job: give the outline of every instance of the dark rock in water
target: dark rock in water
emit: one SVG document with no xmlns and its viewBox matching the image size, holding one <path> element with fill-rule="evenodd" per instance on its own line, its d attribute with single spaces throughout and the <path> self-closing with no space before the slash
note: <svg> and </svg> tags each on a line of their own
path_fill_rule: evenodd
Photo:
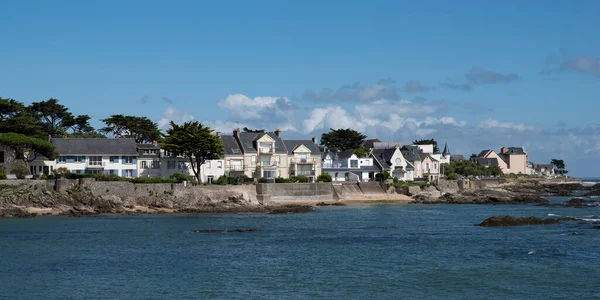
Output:
<svg viewBox="0 0 600 300">
<path fill-rule="evenodd" d="M 596 229 L 600 229 L 600 226 L 594 226 L 591 228 Z"/>
<path fill-rule="evenodd" d="M 300 213 L 311 212 L 315 209 L 311 206 L 307 205 L 284 205 L 282 206 L 273 208 L 270 213 L 273 214 L 296 213 Z"/>
<path fill-rule="evenodd" d="M 63 215 L 77 217 L 92 216 L 97 214 L 98 213 L 86 210 L 80 210 L 76 208 L 73 208 L 60 214 Z"/>
<path fill-rule="evenodd" d="M 252 232 L 261 231 L 258 229 L 254 228 L 250 228 L 248 229 L 240 229 L 220 230 L 216 229 L 200 230 L 192 230 L 192 232 L 197 233 L 214 233 L 233 232 L 240 232 L 238 233 L 245 232 Z"/>
<path fill-rule="evenodd" d="M 516 204 L 539 203 L 548 203 L 547 200 L 535 194 L 517 193 L 505 190 L 491 189 L 484 189 L 480 190 L 467 190 L 452 194 L 445 194 L 436 201 L 452 204 Z"/>
<path fill-rule="evenodd" d="M 339 202 L 332 202 L 328 203 L 324 202 L 320 202 L 315 205 L 317 206 L 346 206 L 346 204 Z"/>
<path fill-rule="evenodd" d="M 588 207 L 595 207 L 600 206 L 600 202 L 595 201 L 591 200 L 587 200 L 582 198 L 575 198 L 571 199 L 563 204 L 566 206 L 579 208 Z"/>
<path fill-rule="evenodd" d="M 11 208 L 7 209 L 0 209 L 0 217 L 7 217 L 26 218 L 35 217 L 36 215 L 35 213 L 31 213 L 21 208 Z"/>
<path fill-rule="evenodd" d="M 534 217 L 528 217 L 518 218 L 511 216 L 493 216 L 488 218 L 481 223 L 476 226 L 493 227 L 513 226 L 534 225 L 547 225 L 560 224 L 560 221 L 556 219 L 542 219 Z"/>
</svg>

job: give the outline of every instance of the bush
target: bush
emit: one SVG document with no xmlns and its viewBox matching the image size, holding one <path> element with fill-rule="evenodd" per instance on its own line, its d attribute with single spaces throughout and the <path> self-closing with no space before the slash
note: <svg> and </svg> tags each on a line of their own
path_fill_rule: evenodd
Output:
<svg viewBox="0 0 600 300">
<path fill-rule="evenodd" d="M 458 180 L 459 178 L 459 176 L 455 173 L 451 173 L 447 175 L 447 179 L 450 180 Z"/>
<path fill-rule="evenodd" d="M 389 179 L 391 177 L 389 172 L 388 171 L 384 171 L 376 174 L 375 177 L 377 181 L 385 181 Z"/>
<path fill-rule="evenodd" d="M 220 176 L 217 180 L 213 181 L 213 184 L 222 185 L 226 185 L 230 182 L 228 182 L 228 177 L 226 176 Z"/>
<path fill-rule="evenodd" d="M 284 178 L 280 177 L 276 177 L 278 178 L 275 178 L 275 183 L 289 183 L 290 181 L 291 180 Z"/>
<path fill-rule="evenodd" d="M 55 176 L 51 174 L 50 175 L 42 174 L 41 178 L 39 179 L 44 180 L 50 180 L 55 179 Z"/>
<path fill-rule="evenodd" d="M 53 171 L 53 177 L 58 178 L 69 178 L 71 174 L 71 172 L 68 168 L 64 167 L 61 167 L 54 170 Z"/>
<path fill-rule="evenodd" d="M 332 178 L 330 174 L 328 173 L 323 173 L 317 177 L 317 181 L 326 182 L 332 182 Z"/>
<path fill-rule="evenodd" d="M 177 183 L 177 181 L 173 179 L 169 178 L 159 177 L 140 177 L 131 179 L 132 184 L 133 183 L 143 184 L 158 183 Z"/>
<path fill-rule="evenodd" d="M 132 179 L 121 177 L 115 174 L 106 174 L 108 175 L 100 174 L 83 174 L 86 175 L 92 175 L 92 177 L 87 177 L 89 178 L 95 178 L 97 182 L 98 181 L 131 181 Z M 85 178 L 87 178 L 86 177 L 82 177 Z"/>
<path fill-rule="evenodd" d="M 393 179 L 393 183 L 396 184 L 398 184 L 399 180 L 397 176 L 396 175 Z"/>
<path fill-rule="evenodd" d="M 259 178 L 258 182 L 261 183 L 268 183 L 268 179 L 263 177 L 264 178 Z"/>
<path fill-rule="evenodd" d="M 6 180 L 7 178 L 7 173 L 5 168 L 4 167 L 0 167 L 0 180 Z"/>
<path fill-rule="evenodd" d="M 303 175 L 299 175 L 292 178 L 295 180 L 293 181 L 301 183 L 305 183 L 309 182 L 309 178 Z"/>
<path fill-rule="evenodd" d="M 18 166 L 13 168 L 11 171 L 11 173 L 15 175 L 18 179 L 25 179 L 26 177 L 29 173 L 28 169 L 26 166 L 22 165 L 23 166 Z"/>
<path fill-rule="evenodd" d="M 71 173 L 68 177 L 68 179 L 73 179 L 90 178 L 95 178 L 99 175 L 95 174 L 79 173 Z"/>
</svg>

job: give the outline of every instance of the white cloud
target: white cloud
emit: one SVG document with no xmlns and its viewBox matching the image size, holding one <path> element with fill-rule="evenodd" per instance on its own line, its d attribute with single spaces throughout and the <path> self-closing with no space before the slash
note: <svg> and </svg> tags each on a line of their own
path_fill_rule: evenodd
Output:
<svg viewBox="0 0 600 300">
<path fill-rule="evenodd" d="M 163 113 L 161 117 L 157 122 L 159 129 L 164 130 L 171 127 L 169 125 L 171 121 L 175 122 L 176 124 L 180 124 L 194 120 L 194 117 L 186 112 L 175 109 L 173 106 L 169 106 Z"/>
<path fill-rule="evenodd" d="M 246 120 L 259 119 L 266 117 L 264 116 L 286 117 L 287 112 L 292 108 L 290 100 L 284 97 L 259 97 L 251 98 L 242 94 L 233 94 L 228 96 L 217 104 L 220 108 L 228 109 L 235 117 Z"/>
<path fill-rule="evenodd" d="M 531 131 L 536 130 L 536 127 L 532 126 L 526 125 L 523 123 L 515 124 L 517 123 L 507 122 L 503 122 L 494 119 L 488 118 L 488 119 L 481 121 L 478 125 L 479 128 L 491 129 L 496 128 L 505 129 L 509 129 L 519 131 Z"/>
</svg>

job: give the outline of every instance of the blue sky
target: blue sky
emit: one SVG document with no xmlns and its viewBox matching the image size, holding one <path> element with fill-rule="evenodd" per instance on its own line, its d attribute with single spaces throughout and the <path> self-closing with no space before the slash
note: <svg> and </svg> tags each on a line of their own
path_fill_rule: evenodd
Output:
<svg viewBox="0 0 600 300">
<path fill-rule="evenodd" d="M 553 158 L 563 158 L 574 176 L 600 176 L 600 124 L 598 120 L 600 87 L 600 40 L 598 36 L 600 5 L 598 1 L 436 1 L 236 1 L 203 2 L 197 1 L 104 1 L 95 3 L 80 1 L 14 1 L 1 4 L 0 95 L 29 103 L 55 97 L 77 114 L 88 114 L 97 120 L 117 113 L 146 116 L 158 122 L 200 120 L 226 133 L 236 126 L 284 130 L 285 136 L 293 138 L 317 136 L 331 128 L 351 127 L 383 140 L 408 143 L 415 139 L 433 137 L 442 142 L 448 142 L 453 152 L 468 155 L 483 149 L 504 146 L 525 146 L 534 162 L 544 163 Z"/>
</svg>

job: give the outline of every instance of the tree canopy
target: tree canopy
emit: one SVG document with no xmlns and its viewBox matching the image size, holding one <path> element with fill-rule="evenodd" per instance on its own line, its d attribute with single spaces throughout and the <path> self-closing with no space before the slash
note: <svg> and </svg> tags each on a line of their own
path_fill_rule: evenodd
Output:
<svg viewBox="0 0 600 300">
<path fill-rule="evenodd" d="M 433 151 L 435 152 L 439 152 L 439 149 L 437 141 L 435 141 L 435 139 L 431 138 L 433 139 L 427 139 L 415 140 L 413 143 L 413 145 L 433 145 Z"/>
<path fill-rule="evenodd" d="M 556 172 L 556 173 L 561 174 L 565 174 L 569 172 L 566 169 L 565 171 L 565 167 L 566 167 L 563 159 L 552 159 L 551 162 L 551 164 L 555 166 Z"/>
<path fill-rule="evenodd" d="M 330 132 L 321 134 L 321 144 L 329 148 L 336 148 L 342 151 L 361 148 L 361 146 L 366 138 L 366 136 L 359 132 L 349 128 L 347 129 L 330 129 Z"/>
<path fill-rule="evenodd" d="M 219 137 L 216 135 L 210 127 L 204 126 L 199 121 L 187 122 L 182 125 L 178 125 L 171 121 L 170 124 L 171 128 L 167 130 L 167 134 L 164 141 L 162 148 L 176 155 L 180 155 L 189 159 L 195 176 L 198 182 L 201 182 L 201 175 L 200 173 L 201 167 L 207 160 L 218 159 L 224 152 L 224 148 Z"/>
<path fill-rule="evenodd" d="M 441 169 L 443 170 L 443 174 L 448 177 L 452 174 L 456 174 L 464 176 L 498 176 L 503 174 L 503 173 L 500 167 L 496 165 L 486 166 L 481 166 L 472 161 L 464 160 L 459 161 L 454 161 L 447 164 L 442 164 Z"/>
<path fill-rule="evenodd" d="M 263 129 L 251 129 L 247 127 L 244 127 L 243 130 L 243 132 L 250 133 L 263 133 L 266 131 Z"/>
<path fill-rule="evenodd" d="M 49 141 L 16 133 L 6 133 L 1 135 L 0 136 L 0 144 L 13 150 L 15 153 L 16 158 L 22 160 L 26 166 L 27 165 L 38 157 L 43 156 L 51 160 L 55 159 L 58 155 L 56 152 L 55 147 Z"/>
<path fill-rule="evenodd" d="M 113 115 L 108 118 L 100 120 L 108 125 L 107 126 L 99 130 L 106 134 L 112 134 L 116 137 L 133 138 L 135 139 L 136 143 L 150 143 L 154 141 L 159 141 L 162 139 L 163 135 L 159 129 L 157 124 L 146 117 L 127 116 L 118 114 L 119 115 Z"/>
<path fill-rule="evenodd" d="M 49 136 L 61 136 L 68 135 L 71 137 L 104 137 L 96 132 L 89 122 L 91 118 L 87 115 L 74 116 L 67 107 L 59 103 L 57 99 L 51 98 L 47 101 L 35 102 L 28 106 L 20 102 L 13 99 L 6 99 L 0 98 L 0 133 L 7 133 L 12 132 L 45 139 Z M 70 135 L 68 130 L 71 130 Z"/>
</svg>

